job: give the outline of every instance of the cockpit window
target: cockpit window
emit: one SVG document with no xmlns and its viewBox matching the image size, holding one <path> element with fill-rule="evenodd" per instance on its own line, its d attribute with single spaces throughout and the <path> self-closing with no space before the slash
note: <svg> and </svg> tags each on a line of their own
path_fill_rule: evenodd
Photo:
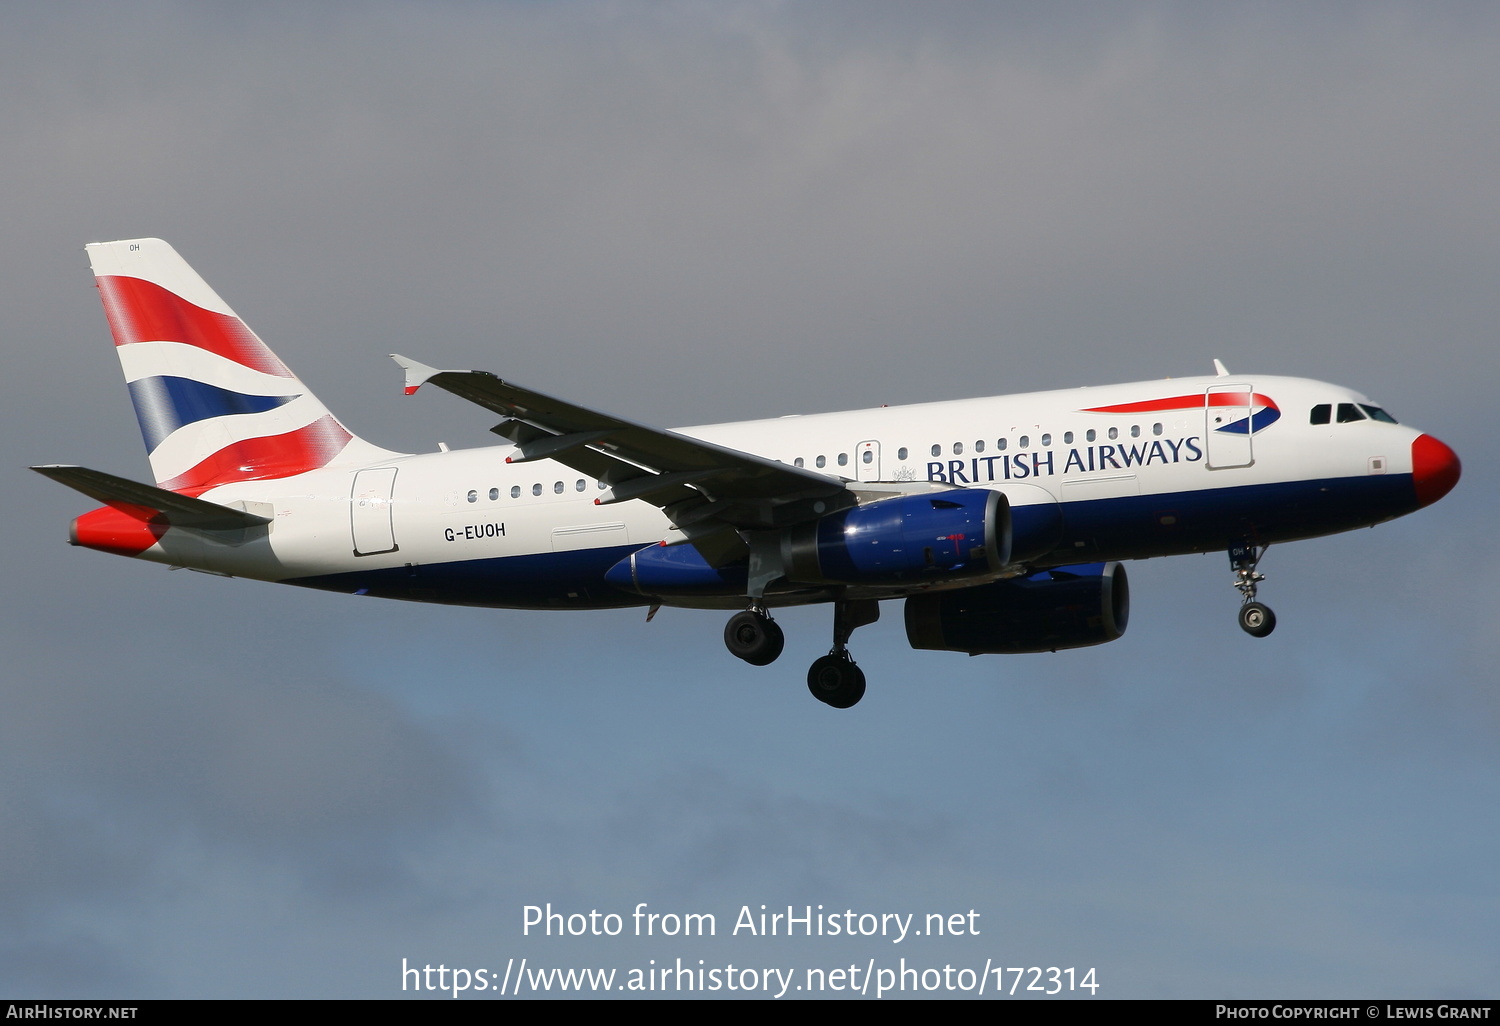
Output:
<svg viewBox="0 0 1500 1026">
<path fill-rule="evenodd" d="M 1378 407 L 1366 404 L 1359 404 L 1361 408 L 1371 419 L 1381 422 L 1395 424 L 1399 422 L 1396 419 L 1384 410 Z"/>
<path fill-rule="evenodd" d="M 1332 407 L 1331 404 L 1319 404 L 1312 407 L 1310 417 L 1310 424 L 1315 425 L 1326 425 L 1330 423 Z"/>
<path fill-rule="evenodd" d="M 1338 405 L 1337 417 L 1338 423 L 1346 423 L 1358 421 L 1365 419 L 1365 414 L 1360 410 L 1358 405 L 1353 403 L 1342 403 Z"/>
</svg>

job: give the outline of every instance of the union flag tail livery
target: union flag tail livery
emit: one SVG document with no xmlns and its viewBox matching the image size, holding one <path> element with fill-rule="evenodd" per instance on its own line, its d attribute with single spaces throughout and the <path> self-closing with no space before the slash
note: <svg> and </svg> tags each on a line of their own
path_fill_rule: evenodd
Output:
<svg viewBox="0 0 1500 1026">
<path fill-rule="evenodd" d="M 1228 553 L 1244 631 L 1262 638 L 1276 626 L 1272 611 L 1258 600 L 1259 562 L 1269 545 L 1373 525 L 1438 501 L 1458 482 L 1461 467 L 1454 451 L 1344 387 L 1304 379 L 1258 375 L 1211 376 L 666 430 L 576 405 L 477 371 L 440 370 L 398 355 L 408 395 L 428 382 L 499 415 L 503 447 L 419 454 L 392 453 L 353 436 L 167 243 L 147 238 L 87 246 L 149 457 L 155 486 L 74 465 L 32 468 L 106 505 L 72 521 L 73 544 L 174 566 L 361 595 L 490 607 L 579 609 L 670 605 L 735 610 L 723 631 L 729 652 L 754 666 L 774 662 L 786 641 L 770 611 L 793 604 L 833 604 L 833 646 L 806 674 L 810 692 L 835 709 L 857 704 L 867 683 L 847 650 L 852 631 L 879 618 L 881 600 L 903 600 L 906 635 L 914 648 L 974 654 L 1053 651 L 1113 641 L 1126 631 L 1130 602 L 1123 560 L 1213 550 Z"/>
<path fill-rule="evenodd" d="M 353 459 L 378 457 L 358 442 L 171 246 L 159 239 L 139 239 L 86 246 L 158 487 L 193 496 L 229 482 L 288 477 L 329 466 L 353 447 Z"/>
</svg>

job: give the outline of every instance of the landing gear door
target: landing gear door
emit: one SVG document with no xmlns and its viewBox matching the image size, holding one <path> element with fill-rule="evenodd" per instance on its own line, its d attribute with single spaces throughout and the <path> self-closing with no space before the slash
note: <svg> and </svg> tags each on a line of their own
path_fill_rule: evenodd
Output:
<svg viewBox="0 0 1500 1026">
<path fill-rule="evenodd" d="M 881 480 L 880 471 L 880 444 L 878 440 L 871 440 L 858 443 L 855 452 L 855 460 L 857 480 L 863 482 L 873 482 Z"/>
<path fill-rule="evenodd" d="M 355 475 L 351 496 L 351 525 L 355 555 L 360 556 L 392 552 L 399 549 L 394 540 L 392 517 L 392 497 L 397 468 L 381 468 L 361 471 Z"/>
<path fill-rule="evenodd" d="M 1253 463 L 1251 426 L 1253 388 L 1247 384 L 1210 385 L 1206 391 L 1206 416 L 1205 433 L 1208 468 L 1213 470 L 1248 466 Z"/>
</svg>

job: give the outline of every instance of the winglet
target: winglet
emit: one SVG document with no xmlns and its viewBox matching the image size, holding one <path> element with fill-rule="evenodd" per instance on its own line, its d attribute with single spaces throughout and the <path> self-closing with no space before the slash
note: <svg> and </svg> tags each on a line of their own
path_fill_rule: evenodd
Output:
<svg viewBox="0 0 1500 1026">
<path fill-rule="evenodd" d="M 409 396 L 415 394 L 420 386 L 440 371 L 436 368 L 431 367 L 398 354 L 390 354 L 391 358 L 405 371 L 405 381 L 404 394 Z"/>
</svg>

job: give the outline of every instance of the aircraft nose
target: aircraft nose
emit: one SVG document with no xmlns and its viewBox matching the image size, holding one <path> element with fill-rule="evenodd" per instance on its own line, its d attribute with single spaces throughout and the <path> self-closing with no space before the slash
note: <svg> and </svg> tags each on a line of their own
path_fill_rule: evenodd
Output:
<svg viewBox="0 0 1500 1026">
<path fill-rule="evenodd" d="M 1420 506 L 1430 505 L 1443 497 L 1456 485 L 1461 473 L 1460 459 L 1450 447 L 1430 435 L 1422 434 L 1412 442 L 1413 486 Z"/>
</svg>

